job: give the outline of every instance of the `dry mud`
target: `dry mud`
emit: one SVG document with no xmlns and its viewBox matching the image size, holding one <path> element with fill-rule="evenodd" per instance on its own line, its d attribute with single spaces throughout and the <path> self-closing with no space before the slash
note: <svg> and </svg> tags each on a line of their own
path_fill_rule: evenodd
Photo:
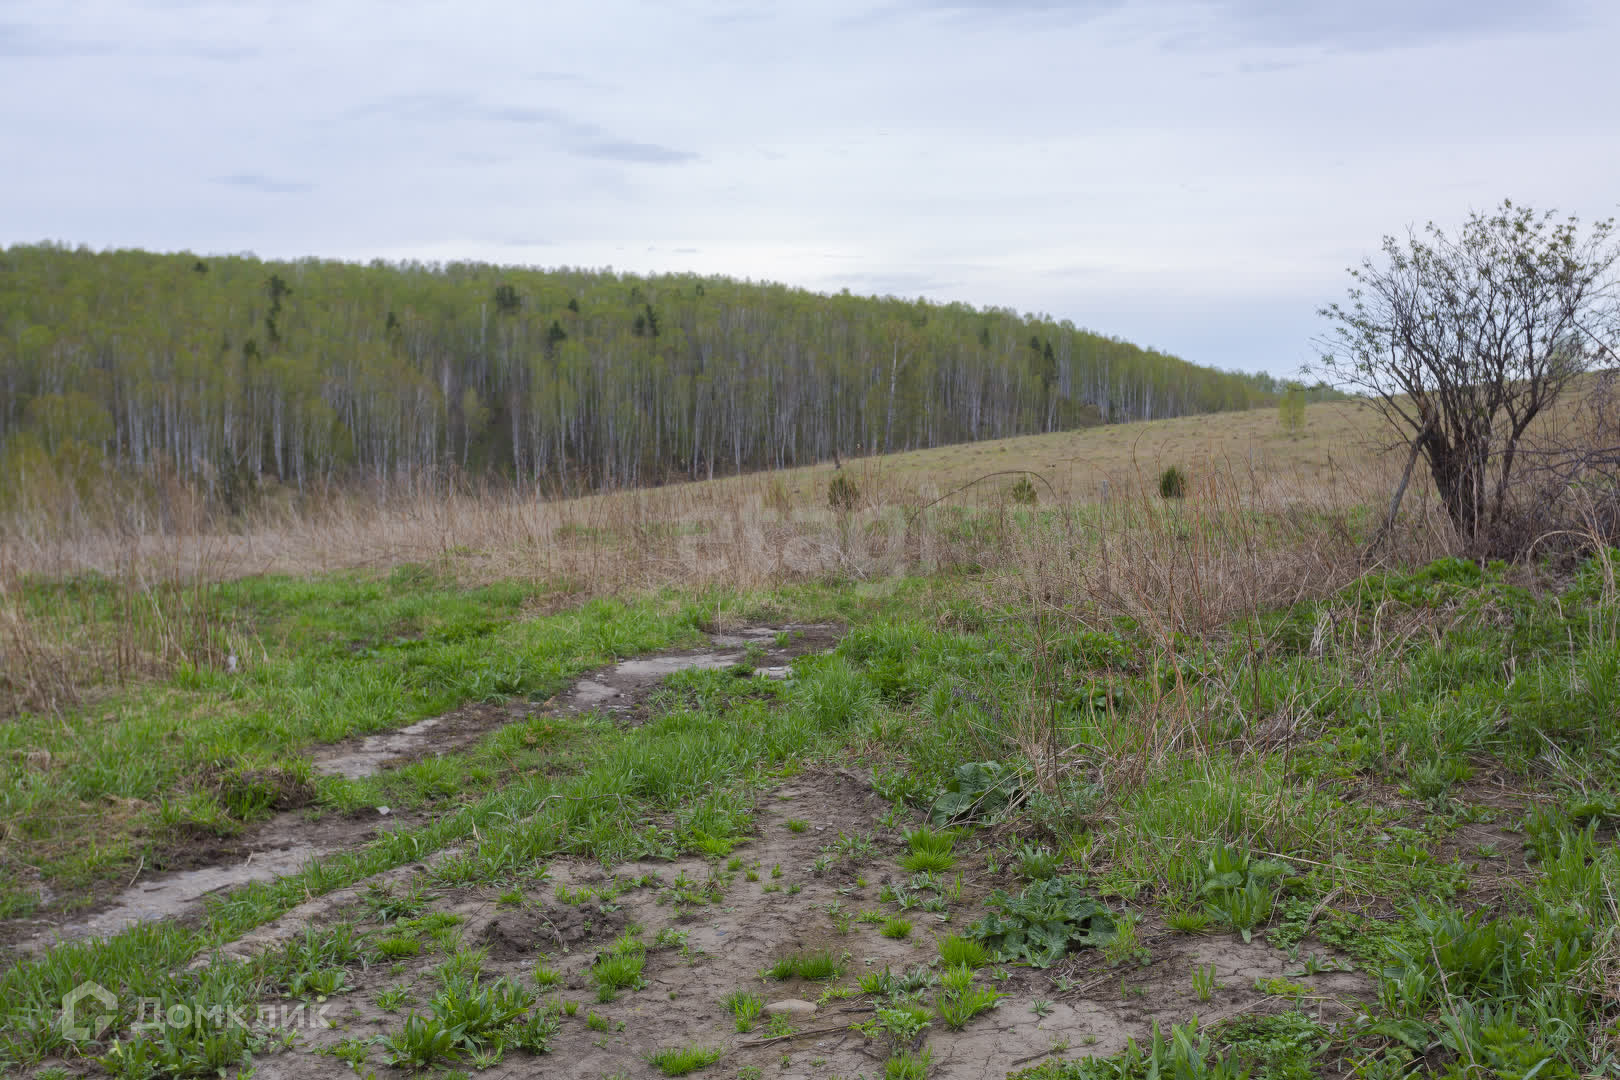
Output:
<svg viewBox="0 0 1620 1080">
<path fill-rule="evenodd" d="M 661 1074 L 645 1059 L 658 1048 L 696 1044 L 723 1048 L 726 1056 L 699 1075 L 731 1077 L 750 1065 L 770 1076 L 790 1078 L 880 1076 L 888 1048 L 850 1027 L 871 1017 L 871 1006 L 859 998 L 823 1002 L 787 1039 L 769 1039 L 764 1026 L 739 1035 L 721 1000 L 739 988 L 762 993 L 767 1001 L 818 1001 L 826 984 L 762 979 L 761 971 L 786 952 L 826 948 L 848 957 L 841 985 L 886 965 L 897 971 L 936 960 L 936 938 L 961 930 L 981 914 L 991 889 L 1017 887 L 1008 876 L 988 874 L 983 856 L 963 853 L 964 895 L 948 918 L 913 910 L 910 939 L 892 941 L 860 921 L 839 935 L 826 907 L 837 902 L 850 912 L 894 909 L 877 901 L 882 883 L 904 879 L 898 833 L 876 826 L 888 807 L 855 773 L 827 772 L 797 777 L 761 800 L 755 838 L 734 850 L 745 867 L 758 867 L 759 881 L 725 871 L 726 860 L 691 858 L 669 863 L 630 863 L 605 869 L 592 862 L 553 861 L 543 889 L 530 889 L 523 907 L 497 904 L 500 888 L 439 889 L 433 908 L 462 916 L 463 946 L 486 949 L 485 981 L 507 974 L 527 984 L 540 957 L 566 975 L 559 997 L 580 1002 L 576 1016 L 564 1018 L 550 1055 L 513 1054 L 481 1076 L 649 1077 Z M 1328 1021 L 1344 1018 L 1370 991 L 1362 973 L 1289 974 L 1300 966 L 1259 940 L 1247 945 L 1233 935 L 1199 937 L 1174 934 L 1148 920 L 1138 927 L 1151 958 L 1112 970 L 1096 952 L 1077 954 L 1049 972 L 1008 966 L 1003 981 L 980 977 L 1008 995 L 999 1006 L 952 1033 L 936 1019 L 925 1037 L 934 1059 L 930 1077 L 963 1080 L 997 1077 L 1041 1059 L 1118 1053 L 1130 1038 L 1143 1039 L 1156 1021 L 1166 1026 L 1197 1016 L 1204 1025 L 1237 1015 L 1289 1009 L 1294 1001 L 1256 990 L 1256 980 L 1286 977 L 1309 988 L 1304 1005 Z M 378 990 L 410 986 L 420 1009 L 434 993 L 431 969 L 444 955 L 425 953 L 397 967 L 372 967 L 326 1012 L 334 1028 L 304 1033 L 290 1051 L 260 1060 L 258 1076 L 301 1079 L 339 1072 L 335 1059 L 311 1052 L 344 1040 L 397 1032 L 404 1012 L 383 1013 L 373 1003 Z M 601 949 L 633 922 L 649 943 L 666 927 L 685 934 L 685 948 L 655 948 L 648 953 L 644 988 L 599 1005 L 588 970 Z M 326 922 L 360 915 L 357 889 L 304 906 L 231 951 L 241 954 L 278 944 Z M 812 864 L 840 832 L 879 835 L 876 853 L 862 862 L 840 861 L 817 875 Z M 554 893 L 637 879 L 655 873 L 662 884 L 628 889 L 607 903 L 565 904 Z M 680 905 L 671 884 L 683 876 L 692 882 L 724 881 L 722 896 L 712 904 Z M 1191 986 L 1192 969 L 1213 963 L 1220 987 L 1209 1002 L 1198 1002 Z M 592 1010 L 608 1020 L 608 1031 L 591 1030 L 585 1020 Z M 366 1067 L 390 1076 L 379 1047 Z M 1053 1006 L 1043 1018 L 1031 1011 L 1038 998 Z M 802 833 L 787 826 L 794 819 L 810 823 Z"/>
</svg>

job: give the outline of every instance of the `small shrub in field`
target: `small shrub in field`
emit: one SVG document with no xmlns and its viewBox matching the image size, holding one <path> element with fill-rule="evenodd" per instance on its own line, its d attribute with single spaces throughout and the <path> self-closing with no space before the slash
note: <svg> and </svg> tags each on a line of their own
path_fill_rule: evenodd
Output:
<svg viewBox="0 0 1620 1080">
<path fill-rule="evenodd" d="M 1169 499 L 1176 499 L 1181 498 L 1186 494 L 1187 480 L 1186 474 L 1177 466 L 1168 466 L 1161 472 L 1158 482 L 1158 491 L 1162 498 Z"/>
<path fill-rule="evenodd" d="M 860 497 L 858 485 L 845 474 L 839 471 L 828 484 L 828 504 L 831 509 L 842 512 L 852 511 L 858 504 Z"/>
<path fill-rule="evenodd" d="M 1026 476 L 1018 479 L 1009 489 L 1008 496 L 1012 502 L 1022 505 L 1035 505 L 1038 500 L 1038 494 L 1031 480 Z"/>
</svg>

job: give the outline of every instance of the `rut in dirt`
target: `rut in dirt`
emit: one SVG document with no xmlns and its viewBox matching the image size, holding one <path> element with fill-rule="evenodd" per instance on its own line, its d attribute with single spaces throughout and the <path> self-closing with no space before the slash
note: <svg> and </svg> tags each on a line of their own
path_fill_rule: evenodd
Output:
<svg viewBox="0 0 1620 1080">
<path fill-rule="evenodd" d="M 365 737 L 318 753 L 313 763 L 315 772 L 358 780 L 428 755 L 440 755 L 464 749 L 499 727 L 538 716 L 598 711 L 619 716 L 631 714 L 667 676 L 686 670 L 725 670 L 745 661 L 749 647 L 765 650 L 752 675 L 781 680 L 791 676 L 791 659 L 834 646 L 838 638 L 837 628 L 823 624 L 792 624 L 774 627 L 749 627 L 710 636 L 711 650 L 666 652 L 627 660 L 578 678 L 570 688 L 546 703 L 474 703 L 393 731 Z M 200 912 L 207 897 L 250 883 L 270 881 L 299 872 L 311 861 L 365 844 L 389 823 L 390 811 L 384 806 L 349 817 L 312 823 L 299 812 L 282 813 L 256 830 L 243 858 L 139 878 L 90 914 L 62 922 L 36 918 L 33 931 L 18 936 L 20 947 L 36 952 L 60 941 L 113 935 L 142 922 L 183 918 Z"/>
</svg>

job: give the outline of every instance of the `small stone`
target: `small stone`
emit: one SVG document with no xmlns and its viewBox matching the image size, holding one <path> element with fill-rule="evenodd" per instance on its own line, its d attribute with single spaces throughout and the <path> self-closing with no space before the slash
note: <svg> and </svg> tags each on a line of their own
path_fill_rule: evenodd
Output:
<svg viewBox="0 0 1620 1080">
<path fill-rule="evenodd" d="M 813 1016 L 817 1010 L 817 1006 L 813 1003 L 799 999 L 786 999 L 766 1004 L 762 1011 L 768 1015 L 784 1015 L 792 1019 L 806 1019 Z"/>
<path fill-rule="evenodd" d="M 391 812 L 391 808 L 385 804 L 380 806 L 376 807 L 378 813 L 383 816 L 388 816 Z"/>
</svg>

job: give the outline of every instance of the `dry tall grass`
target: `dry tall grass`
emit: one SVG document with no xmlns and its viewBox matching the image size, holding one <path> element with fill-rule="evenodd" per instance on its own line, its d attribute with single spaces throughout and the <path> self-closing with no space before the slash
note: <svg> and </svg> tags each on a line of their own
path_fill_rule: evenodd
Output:
<svg viewBox="0 0 1620 1080">
<path fill-rule="evenodd" d="M 354 498 L 333 501 L 306 513 L 268 512 L 230 531 L 135 531 L 127 523 L 154 520 L 151 511 L 132 509 L 118 517 L 125 527 L 82 529 L 71 537 L 13 528 L 0 542 L 0 659 L 7 670 L 11 706 L 48 707 L 77 700 L 74 688 L 224 655 L 207 606 L 207 582 L 253 574 L 372 570 L 418 562 L 463 582 L 530 580 L 575 597 L 669 586 L 763 588 L 789 582 L 837 579 L 871 583 L 944 569 L 973 569 L 986 589 L 1029 593 L 1032 602 L 1088 619 L 1127 614 L 1175 632 L 1201 633 L 1245 612 L 1341 585 L 1356 573 L 1367 516 L 1388 488 L 1387 469 L 1377 461 L 1322 477 L 1225 461 L 1184 462 L 1194 479 L 1186 498 L 1164 501 L 1147 473 L 1114 474 L 1102 499 L 1054 501 L 1044 484 L 1033 509 L 1007 498 L 1008 478 L 946 488 L 872 460 L 843 468 L 861 493 L 857 506 L 846 512 L 829 508 L 825 488 L 834 470 L 822 469 L 808 496 L 794 497 L 774 474 L 554 501 L 503 493 L 421 493 L 384 502 Z M 119 614 L 98 620 L 73 590 L 62 590 L 60 612 L 23 602 L 23 578 L 66 580 L 97 573 L 118 582 Z M 169 521 L 203 521 L 196 506 L 166 507 Z M 1438 530 L 1415 541 L 1438 552 L 1447 540 Z M 168 628 L 189 619 L 197 625 L 182 634 Z"/>
</svg>

